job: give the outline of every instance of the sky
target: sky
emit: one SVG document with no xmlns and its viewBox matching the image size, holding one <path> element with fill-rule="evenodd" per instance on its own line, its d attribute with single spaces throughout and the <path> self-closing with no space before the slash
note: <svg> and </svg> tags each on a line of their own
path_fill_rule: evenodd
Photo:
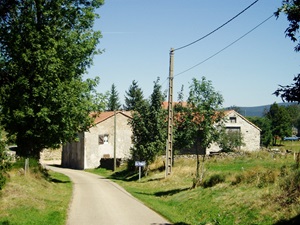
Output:
<svg viewBox="0 0 300 225">
<path fill-rule="evenodd" d="M 89 68 L 84 78 L 100 77 L 100 83 L 97 88 L 98 92 L 103 93 L 111 89 L 112 84 L 116 85 L 121 103 L 124 103 L 124 97 L 133 80 L 137 81 L 147 99 L 153 91 L 153 84 L 159 77 L 163 92 L 168 90 L 169 64 L 170 59 L 169 54 L 171 48 L 177 49 L 203 37 L 223 24 L 252 4 L 255 0 L 129 0 L 106 0 L 104 5 L 96 11 L 101 17 L 95 21 L 94 30 L 100 30 L 102 34 L 98 48 L 103 50 L 103 53 L 94 57 L 94 65 Z M 199 80 L 203 77 L 212 82 L 214 89 L 224 97 L 223 107 L 236 106 L 259 106 L 282 102 L 281 98 L 271 94 L 281 85 L 292 84 L 294 76 L 300 72 L 300 54 L 294 51 L 295 43 L 285 36 L 284 30 L 288 27 L 288 22 L 284 13 L 277 19 L 273 17 L 242 38 L 241 37 L 272 15 L 281 4 L 281 0 L 260 0 L 250 8 L 228 24 L 199 42 L 174 52 L 174 90 L 173 94 L 175 102 L 183 85 L 186 100 L 193 77 Z M 216 55 L 216 53 L 228 46 L 232 45 Z"/>
</svg>

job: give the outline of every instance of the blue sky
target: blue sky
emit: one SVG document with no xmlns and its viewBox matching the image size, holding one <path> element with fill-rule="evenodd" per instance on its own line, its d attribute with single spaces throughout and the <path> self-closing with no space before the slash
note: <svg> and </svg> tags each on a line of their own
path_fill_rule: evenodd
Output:
<svg viewBox="0 0 300 225">
<path fill-rule="evenodd" d="M 121 102 L 123 103 L 125 94 L 134 79 L 143 90 L 145 97 L 149 97 L 153 89 L 153 82 L 159 77 L 163 90 L 168 90 L 169 62 L 169 52 L 171 48 L 178 48 L 196 40 L 207 34 L 227 21 L 251 4 L 255 0 L 150 0 L 106 0 L 105 4 L 97 11 L 101 17 L 96 21 L 94 29 L 102 31 L 102 37 L 98 49 L 106 49 L 102 54 L 95 57 L 93 66 L 89 68 L 85 78 L 101 77 L 97 91 L 103 93 L 110 90 L 112 83 L 116 85 Z M 233 106 L 257 106 L 281 102 L 280 98 L 271 94 L 277 89 L 279 84 L 284 85 L 292 83 L 292 78 L 300 72 L 299 61 L 300 53 L 294 52 L 295 43 L 285 37 L 284 31 L 289 25 L 285 15 L 281 15 L 279 19 L 272 18 L 243 38 L 219 54 L 187 72 L 176 75 L 192 67 L 213 55 L 239 38 L 273 14 L 281 4 L 281 0 L 260 0 L 240 16 L 210 36 L 186 48 L 176 51 L 174 55 L 174 100 L 176 100 L 182 84 L 187 95 L 192 78 L 200 79 L 204 76 L 224 98 L 224 107 Z"/>
</svg>

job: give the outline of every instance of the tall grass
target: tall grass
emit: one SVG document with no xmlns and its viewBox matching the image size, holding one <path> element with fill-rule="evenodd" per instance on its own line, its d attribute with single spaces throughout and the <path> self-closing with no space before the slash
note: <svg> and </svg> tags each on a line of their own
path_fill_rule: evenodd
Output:
<svg viewBox="0 0 300 225">
<path fill-rule="evenodd" d="M 71 197 L 72 189 L 70 180 L 65 176 L 51 171 L 47 171 L 42 168 L 34 160 L 30 160 L 29 165 L 30 165 L 28 173 L 24 174 L 23 164 L 22 160 L 17 163 L 9 173 L 9 179 L 5 187 L 0 193 L 0 224 L 6 225 L 11 224 L 51 224 L 49 225 L 65 224 L 66 220 L 68 205 Z"/>
</svg>

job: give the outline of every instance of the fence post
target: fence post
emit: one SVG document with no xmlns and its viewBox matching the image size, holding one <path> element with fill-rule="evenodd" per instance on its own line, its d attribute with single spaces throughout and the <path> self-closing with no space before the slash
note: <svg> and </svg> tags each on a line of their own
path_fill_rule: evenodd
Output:
<svg viewBox="0 0 300 225">
<path fill-rule="evenodd" d="M 26 174 L 29 170 L 29 158 L 26 158 L 25 161 L 25 165 L 24 172 L 25 170 L 24 174 L 26 175 Z"/>
</svg>

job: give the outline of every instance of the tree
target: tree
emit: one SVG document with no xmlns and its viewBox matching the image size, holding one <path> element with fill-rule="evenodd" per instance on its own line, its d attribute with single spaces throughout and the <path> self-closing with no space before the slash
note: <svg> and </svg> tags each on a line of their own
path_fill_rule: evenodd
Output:
<svg viewBox="0 0 300 225">
<path fill-rule="evenodd" d="M 220 110 L 220 108 L 223 102 L 223 98 L 220 93 L 216 92 L 213 87 L 211 81 L 206 80 L 204 76 L 200 81 L 194 78 L 190 86 L 189 95 L 187 102 L 187 106 L 185 107 L 180 106 L 183 111 L 175 113 L 174 119 L 176 128 L 175 127 L 176 133 L 180 131 L 181 135 L 175 134 L 175 143 L 179 142 L 178 138 L 182 139 L 187 147 L 196 146 L 196 155 L 197 159 L 196 166 L 196 176 L 194 180 L 193 187 L 198 186 L 203 181 L 204 167 L 204 161 L 207 148 L 214 142 L 218 141 L 220 137 L 220 132 L 222 128 L 224 115 Z M 203 158 L 201 169 L 200 166 L 200 154 Z"/>
<path fill-rule="evenodd" d="M 110 93 L 109 94 L 109 99 L 107 105 L 107 111 L 111 111 L 120 110 L 121 106 L 119 99 L 119 93 L 117 92 L 115 84 L 112 84 Z"/>
<path fill-rule="evenodd" d="M 272 144 L 273 138 L 272 133 L 271 120 L 265 116 L 263 117 L 248 117 L 247 119 L 253 123 L 261 129 L 261 145 L 267 147 L 268 147 Z"/>
<path fill-rule="evenodd" d="M 224 129 L 220 139 L 220 146 L 223 152 L 231 152 L 240 148 L 240 147 L 244 145 L 243 138 L 240 132 L 231 130 L 226 131 Z"/>
<path fill-rule="evenodd" d="M 124 109 L 128 111 L 135 110 L 144 100 L 143 92 L 141 88 L 138 87 L 138 83 L 134 80 L 133 79 L 131 86 L 130 84 L 129 90 L 125 92 L 126 94 L 125 98 L 125 102 Z"/>
<path fill-rule="evenodd" d="M 297 135 L 300 130 L 300 106 L 297 104 L 293 104 L 291 105 L 286 106 L 286 109 L 289 114 L 291 119 L 291 123 L 293 127 L 297 129 L 298 130 L 294 133 L 292 134 Z"/>
<path fill-rule="evenodd" d="M 130 123 L 133 133 L 132 139 L 133 143 L 133 147 L 131 149 L 132 155 L 132 159 L 140 161 L 146 161 L 146 165 L 154 161 L 157 156 L 165 149 L 166 133 L 166 120 L 167 116 L 166 111 L 164 111 L 162 107 L 162 103 L 164 100 L 164 96 L 161 91 L 161 85 L 159 85 L 159 78 L 154 83 L 153 91 L 148 101 L 142 101 L 140 105 L 136 109 L 133 113 L 133 117 Z"/>
<path fill-rule="evenodd" d="M 290 38 L 293 42 L 298 42 L 296 46 L 295 47 L 295 51 L 298 52 L 300 51 L 300 41 L 298 41 L 299 37 L 297 37 L 299 31 L 300 17 L 299 18 L 300 10 L 300 1 L 298 0 L 283 0 L 282 2 L 282 6 L 279 8 L 275 14 L 278 18 L 281 12 L 287 15 L 287 18 L 290 23 L 288 27 L 285 31 L 286 36 Z M 289 85 L 283 86 L 284 85 L 279 85 L 280 89 L 279 87 L 274 93 L 276 96 L 280 96 L 284 101 L 291 102 L 300 102 L 300 74 L 299 74 L 293 78 L 294 83 Z"/>
<path fill-rule="evenodd" d="M 5 0 L 0 2 L 0 86 L 0 98 L 1 112 L 3 116 L 1 122 L 7 132 L 11 135 L 16 135 L 16 140 L 18 147 L 18 154 L 39 158 L 39 153 L 43 148 L 54 147 L 73 139 L 78 132 L 86 130 L 90 127 L 92 120 L 89 116 L 90 111 L 99 110 L 100 106 L 96 105 L 94 101 L 97 96 L 94 88 L 99 83 L 99 79 L 82 81 L 83 75 L 91 64 L 94 55 L 101 52 L 95 49 L 101 36 L 100 31 L 92 31 L 94 20 L 98 17 L 94 10 L 102 5 L 102 0 L 75 0 L 71 1 L 63 0 L 50 1 L 44 0 L 19 0 L 11 1 Z"/>
<path fill-rule="evenodd" d="M 273 104 L 272 104 L 269 111 L 266 116 L 271 122 L 272 133 L 273 139 L 273 145 L 275 145 L 277 144 L 277 140 L 278 138 L 282 138 L 285 136 L 290 136 L 292 132 L 291 119 L 289 114 L 284 106 L 280 106 L 276 103 L 275 103 Z"/>
</svg>

